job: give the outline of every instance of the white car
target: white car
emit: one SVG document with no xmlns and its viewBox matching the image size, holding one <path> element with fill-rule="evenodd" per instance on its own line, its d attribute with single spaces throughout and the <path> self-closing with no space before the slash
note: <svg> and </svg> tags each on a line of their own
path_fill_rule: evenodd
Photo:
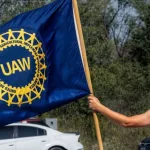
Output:
<svg viewBox="0 0 150 150">
<path fill-rule="evenodd" d="M 13 123 L 15 124 L 11 124 L 2 128 L 0 128 L 0 150 L 83 150 L 83 148 L 82 144 L 78 142 L 79 138 L 79 135 L 66 133 L 62 133 L 58 131 L 45 126 L 27 123 Z"/>
</svg>

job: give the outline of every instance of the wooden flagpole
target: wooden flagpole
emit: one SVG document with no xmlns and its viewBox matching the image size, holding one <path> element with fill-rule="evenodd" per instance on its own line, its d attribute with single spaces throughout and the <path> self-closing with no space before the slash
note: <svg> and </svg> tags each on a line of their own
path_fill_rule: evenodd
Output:
<svg viewBox="0 0 150 150">
<path fill-rule="evenodd" d="M 80 43 L 82 53 L 84 66 L 85 71 L 88 84 L 90 91 L 92 93 L 93 93 L 93 90 L 91 80 L 89 68 L 87 59 L 85 45 L 83 36 L 81 23 L 80 18 L 78 7 L 77 0 L 71 0 L 73 1 L 73 5 L 75 17 L 78 31 Z M 93 112 L 93 115 L 96 129 L 96 133 L 98 141 L 98 143 L 100 150 L 103 150 L 103 145 L 101 135 L 99 124 L 98 118 L 95 112 Z M 93 95 L 93 94 L 90 94 L 92 95 Z"/>
</svg>

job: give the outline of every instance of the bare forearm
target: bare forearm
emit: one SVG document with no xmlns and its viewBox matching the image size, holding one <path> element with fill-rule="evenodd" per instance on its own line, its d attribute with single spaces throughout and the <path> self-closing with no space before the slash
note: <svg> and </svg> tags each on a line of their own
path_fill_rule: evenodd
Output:
<svg viewBox="0 0 150 150">
<path fill-rule="evenodd" d="M 113 111 L 101 104 L 100 103 L 98 111 L 105 116 L 109 118 L 119 124 L 125 126 L 125 125 L 128 121 L 128 117 L 124 115 L 118 113 L 114 111 Z"/>
<path fill-rule="evenodd" d="M 103 105 L 101 104 L 100 103 L 98 111 L 104 115 L 105 116 L 109 118 L 118 124 L 125 127 L 137 127 L 146 126 L 150 124 L 150 120 L 149 122 L 146 118 L 148 116 L 144 114 L 149 113 L 147 112 L 143 114 L 134 116 L 128 117 L 124 115 L 111 110 Z"/>
<path fill-rule="evenodd" d="M 111 109 L 108 108 L 101 104 L 97 98 L 93 96 L 89 96 L 88 99 L 89 103 L 89 107 L 93 110 L 99 112 L 105 116 L 109 118 L 120 125 L 126 127 L 141 127 L 150 125 L 150 110 L 142 114 L 129 117 L 128 117 L 124 115 L 111 110 Z"/>
</svg>

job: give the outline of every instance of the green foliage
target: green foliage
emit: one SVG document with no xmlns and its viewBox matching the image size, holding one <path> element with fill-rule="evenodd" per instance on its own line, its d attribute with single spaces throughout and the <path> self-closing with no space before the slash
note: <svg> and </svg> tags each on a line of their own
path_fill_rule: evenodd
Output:
<svg viewBox="0 0 150 150">
<path fill-rule="evenodd" d="M 113 7 L 114 5 L 108 0 L 88 0 L 84 4 L 79 2 L 79 6 L 81 19 L 87 52 L 88 61 L 89 63 L 94 93 L 101 101 L 105 105 L 114 110 L 127 115 L 132 115 L 143 112 L 149 109 L 150 101 L 149 102 L 150 94 L 150 21 L 150 6 L 142 1 L 139 4 L 139 0 L 114 0 L 118 5 L 118 9 Z M 87 99 L 83 98 L 72 103 L 42 115 L 43 118 L 47 117 L 58 118 L 58 126 L 60 131 L 65 131 L 69 132 L 79 131 L 81 135 L 81 142 L 84 144 L 85 150 L 97 150 L 98 148 L 96 137 L 94 124 L 91 110 L 88 107 Z M 142 139 L 150 135 L 149 128 L 141 129 L 124 129 L 118 126 L 99 114 L 102 136 L 105 150 L 136 150 L 139 143 Z M 24 1 L 18 0 L 12 0 L 5 3 L 0 10 L 0 13 L 2 17 L 1 24 L 7 21 L 14 16 L 22 12 L 39 7 L 44 4 L 43 1 L 32 1 L 28 0 Z M 129 16 L 130 12 L 122 16 L 122 26 L 120 26 L 120 22 L 117 18 L 119 12 L 124 10 L 129 7 L 135 8 L 138 15 L 135 17 Z M 125 24 L 127 26 L 126 30 L 118 35 L 117 33 L 124 27 Z M 128 36 L 124 42 L 122 39 L 126 34 Z M 113 32 L 115 35 L 111 36 Z"/>
<path fill-rule="evenodd" d="M 131 50 L 131 54 L 130 52 L 132 58 L 137 60 L 139 62 L 144 65 L 148 65 L 150 62 L 150 58 L 149 60 L 150 56 L 150 17 L 149 19 L 150 11 L 150 6 L 146 6 L 145 9 L 146 10 L 141 10 L 141 17 L 140 15 L 141 24 L 134 32 L 132 36 L 132 38 L 129 42 L 129 46 Z"/>
<path fill-rule="evenodd" d="M 0 15 L 1 17 L 0 24 L 2 24 L 11 19 L 17 15 L 23 12 L 31 10 L 44 5 L 44 1 L 33 1 L 33 2 L 29 0 L 21 1 L 23 0 L 2 0 L 2 2 L 0 2 L 0 7 L 1 6 L 2 3 L 4 3 L 0 9 Z"/>
</svg>

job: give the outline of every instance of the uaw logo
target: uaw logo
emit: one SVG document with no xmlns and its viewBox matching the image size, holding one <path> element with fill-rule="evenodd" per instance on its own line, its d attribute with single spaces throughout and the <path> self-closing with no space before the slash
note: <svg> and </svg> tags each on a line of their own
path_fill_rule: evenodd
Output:
<svg viewBox="0 0 150 150">
<path fill-rule="evenodd" d="M 15 105 L 19 106 L 19 107 L 24 104 L 32 104 L 34 100 L 40 99 L 41 97 L 42 92 L 44 89 L 44 83 L 46 79 L 45 72 L 46 74 L 46 70 L 45 55 L 42 48 L 42 44 L 38 39 L 35 33 L 29 33 L 23 29 L 19 30 L 11 30 L 11 29 L 6 32 L 1 34 L 0 35 L 0 101 L 4 101 L 8 106 Z"/>
</svg>

